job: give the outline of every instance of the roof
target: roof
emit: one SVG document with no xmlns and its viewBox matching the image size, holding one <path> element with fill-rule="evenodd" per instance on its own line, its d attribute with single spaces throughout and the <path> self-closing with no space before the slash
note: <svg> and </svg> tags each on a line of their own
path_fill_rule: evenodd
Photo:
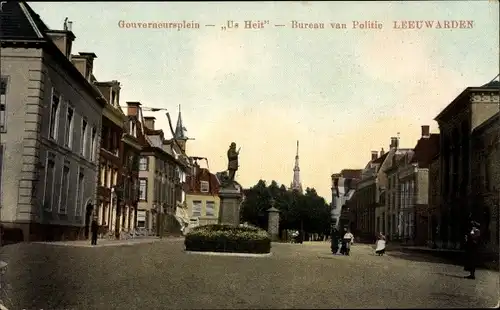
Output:
<svg viewBox="0 0 500 310">
<path fill-rule="evenodd" d="M 46 41 L 42 33 L 48 30 L 48 28 L 41 20 L 38 15 L 34 13 L 32 9 L 24 2 L 6 1 L 8 2 L 2 1 L 2 10 L 0 13 L 0 21 L 1 27 L 0 37 L 3 41 L 8 40 L 21 40 L 26 41 L 37 40 Z"/>
<path fill-rule="evenodd" d="M 0 18 L 2 29 L 0 33 L 0 38 L 2 41 L 2 45 L 23 43 L 28 44 L 41 44 L 46 52 L 50 53 L 66 72 L 70 74 L 99 104 L 104 107 L 107 102 L 97 88 L 88 81 L 85 78 L 64 54 L 58 48 L 48 34 L 50 32 L 57 32 L 59 31 L 50 30 L 41 19 L 26 2 L 6 1 L 2 1 L 2 12 L 0 12 Z M 63 31 L 65 32 L 74 37 L 73 33 L 69 31 Z"/>
<path fill-rule="evenodd" d="M 387 152 L 383 154 L 383 155 L 372 161 L 372 163 L 377 164 L 382 164 L 385 160 L 387 157 L 389 153 L 390 152 Z"/>
<path fill-rule="evenodd" d="M 449 111 L 454 107 L 458 105 L 461 100 L 465 98 L 465 96 L 471 92 L 476 91 L 500 91 L 500 82 L 495 80 L 494 80 L 481 86 L 477 87 L 468 87 L 464 90 L 449 104 L 433 119 L 437 121 L 438 121 L 444 117 L 447 113 Z"/>
<path fill-rule="evenodd" d="M 345 178 L 348 179 L 361 179 L 362 171 L 362 169 L 343 169 L 340 174 Z"/>
<path fill-rule="evenodd" d="M 217 195 L 219 189 L 220 183 L 218 179 L 215 174 L 211 173 L 207 168 L 202 168 L 198 167 L 196 172 L 194 175 L 190 175 L 186 176 L 185 188 L 186 194 L 207 194 L 205 193 L 201 193 L 200 188 L 200 181 L 209 181 L 209 195 Z"/>
<path fill-rule="evenodd" d="M 419 168 L 427 168 L 439 152 L 440 150 L 440 135 L 435 133 L 431 134 L 429 138 L 420 138 L 417 143 L 414 149 L 414 154 L 411 160 L 411 163 L 418 163 Z"/>
</svg>

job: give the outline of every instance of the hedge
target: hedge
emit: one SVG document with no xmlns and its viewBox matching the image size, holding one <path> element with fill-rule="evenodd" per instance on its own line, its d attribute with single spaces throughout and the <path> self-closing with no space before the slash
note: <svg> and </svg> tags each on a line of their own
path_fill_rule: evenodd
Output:
<svg viewBox="0 0 500 310">
<path fill-rule="evenodd" d="M 236 226 L 215 224 L 211 225 L 200 226 L 193 229 L 185 236 L 185 247 L 187 251 L 229 252 L 238 253 L 270 253 L 271 242 L 270 237 L 267 232 L 257 227 L 251 226 Z"/>
</svg>

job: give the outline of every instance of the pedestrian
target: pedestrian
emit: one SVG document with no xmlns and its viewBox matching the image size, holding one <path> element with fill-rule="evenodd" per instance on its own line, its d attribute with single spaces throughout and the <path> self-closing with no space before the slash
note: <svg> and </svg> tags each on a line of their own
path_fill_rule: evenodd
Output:
<svg viewBox="0 0 500 310">
<path fill-rule="evenodd" d="M 93 219 L 91 226 L 91 245 L 97 245 L 98 230 L 99 228 L 98 224 L 96 219 Z"/>
<path fill-rule="evenodd" d="M 469 231 L 465 236 L 465 257 L 464 270 L 469 272 L 470 274 L 464 278 L 471 279 L 475 279 L 475 271 L 478 264 L 478 258 L 479 254 L 478 252 L 479 248 L 480 232 L 480 225 L 477 221 L 472 221 L 470 227 L 471 227 Z"/>
<path fill-rule="evenodd" d="M 346 228 L 344 230 L 345 234 L 343 235 L 341 251 L 341 254 L 349 256 L 350 254 L 350 248 L 351 246 L 354 242 L 354 237 L 352 233 Z"/>
<path fill-rule="evenodd" d="M 386 243 L 386 239 L 382 232 L 380 232 L 377 237 L 375 253 L 379 256 L 382 256 L 385 252 Z"/>
<path fill-rule="evenodd" d="M 336 255 L 338 253 L 339 249 L 339 242 L 340 237 L 339 232 L 337 228 L 333 228 L 332 232 L 331 241 L 331 248 L 332 254 Z"/>
</svg>

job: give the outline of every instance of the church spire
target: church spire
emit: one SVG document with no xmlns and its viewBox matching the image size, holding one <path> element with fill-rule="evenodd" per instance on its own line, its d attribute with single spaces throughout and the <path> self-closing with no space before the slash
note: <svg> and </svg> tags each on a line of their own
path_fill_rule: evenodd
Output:
<svg viewBox="0 0 500 310">
<path fill-rule="evenodd" d="M 293 190 L 297 190 L 301 192 L 302 192 L 302 185 L 300 180 L 300 176 L 299 157 L 299 142 L 297 139 L 297 146 L 295 160 L 295 164 L 293 170 L 293 179 L 291 187 Z"/>
<path fill-rule="evenodd" d="M 179 107 L 179 109 L 178 118 L 174 134 L 174 139 L 179 140 L 188 140 L 186 133 L 187 129 L 183 126 L 180 104 Z"/>
<path fill-rule="evenodd" d="M 179 110 L 177 122 L 176 127 L 174 133 L 174 137 L 173 137 L 177 142 L 177 143 L 181 148 L 184 153 L 186 152 L 186 143 L 188 139 L 187 135 L 186 134 L 187 129 L 183 125 L 181 113 L 181 108 L 179 104 Z"/>
</svg>

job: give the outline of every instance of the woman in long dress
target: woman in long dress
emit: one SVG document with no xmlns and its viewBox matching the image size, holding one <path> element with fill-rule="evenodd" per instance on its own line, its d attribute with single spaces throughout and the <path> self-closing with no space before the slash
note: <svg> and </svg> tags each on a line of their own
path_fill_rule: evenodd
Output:
<svg viewBox="0 0 500 310">
<path fill-rule="evenodd" d="M 382 256 L 385 252 L 386 243 L 386 239 L 384 235 L 380 232 L 377 238 L 376 245 L 375 253 L 380 256 Z"/>
</svg>

